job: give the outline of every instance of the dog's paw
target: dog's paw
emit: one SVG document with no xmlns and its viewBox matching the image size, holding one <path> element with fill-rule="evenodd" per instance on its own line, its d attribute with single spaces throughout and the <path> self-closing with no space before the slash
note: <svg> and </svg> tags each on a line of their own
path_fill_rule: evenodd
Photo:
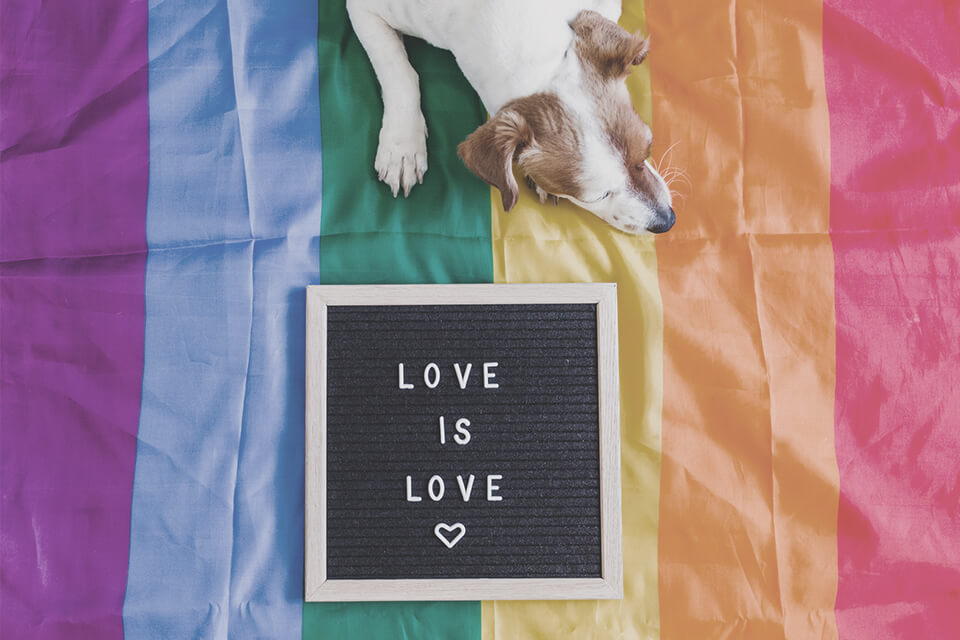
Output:
<svg viewBox="0 0 960 640">
<path fill-rule="evenodd" d="M 379 136 L 379 144 L 375 161 L 375 169 L 380 180 L 390 187 L 395 198 L 401 189 L 406 197 L 414 185 L 421 182 L 427 169 L 426 128 L 422 115 L 418 114 L 419 117 L 413 120 L 413 125 L 409 122 L 399 125 L 385 120 Z"/>
</svg>

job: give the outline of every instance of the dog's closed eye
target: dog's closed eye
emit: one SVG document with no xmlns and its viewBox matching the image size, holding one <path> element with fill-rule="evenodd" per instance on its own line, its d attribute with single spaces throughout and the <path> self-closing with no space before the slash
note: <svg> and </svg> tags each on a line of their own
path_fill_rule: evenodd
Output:
<svg viewBox="0 0 960 640">
<path fill-rule="evenodd" d="M 581 201 L 585 204 L 591 204 L 600 202 L 609 198 L 616 193 L 614 190 L 609 190 L 598 196 L 592 199 Z"/>
</svg>

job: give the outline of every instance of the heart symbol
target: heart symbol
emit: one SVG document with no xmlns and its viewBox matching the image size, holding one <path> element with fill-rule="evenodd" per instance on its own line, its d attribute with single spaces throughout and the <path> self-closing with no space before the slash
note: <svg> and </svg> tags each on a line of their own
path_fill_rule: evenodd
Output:
<svg viewBox="0 0 960 640">
<path fill-rule="evenodd" d="M 465 534 L 466 530 L 465 525 L 459 522 L 452 525 L 448 525 L 444 523 L 439 523 L 435 526 L 434 533 L 448 548 L 452 549 Z M 448 535 L 456 531 L 460 532 L 454 538 L 448 538 Z"/>
</svg>

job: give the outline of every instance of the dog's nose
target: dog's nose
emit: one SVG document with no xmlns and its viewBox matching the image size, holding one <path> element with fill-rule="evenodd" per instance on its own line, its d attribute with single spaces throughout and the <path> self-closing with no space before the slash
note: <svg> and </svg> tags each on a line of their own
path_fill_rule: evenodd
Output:
<svg viewBox="0 0 960 640">
<path fill-rule="evenodd" d="M 661 214 L 655 222 L 647 228 L 648 230 L 657 234 L 663 233 L 670 230 L 673 226 L 676 220 L 675 212 L 672 208 L 668 208 L 665 214 Z"/>
</svg>

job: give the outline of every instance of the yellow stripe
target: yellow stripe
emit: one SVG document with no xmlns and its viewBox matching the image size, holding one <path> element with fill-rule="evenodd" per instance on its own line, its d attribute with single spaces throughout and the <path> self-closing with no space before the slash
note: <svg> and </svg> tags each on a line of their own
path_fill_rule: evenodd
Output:
<svg viewBox="0 0 960 640">
<path fill-rule="evenodd" d="M 515 602 L 484 602 L 482 615 L 483 637 L 488 640 L 526 638 L 659 638 L 660 623 L 657 587 L 657 546 L 661 435 L 662 364 L 662 310 L 657 273 L 657 258 L 652 237 L 631 237 L 616 231 L 590 214 L 569 205 L 541 205 L 530 191 L 522 186 L 519 204 L 508 214 L 503 212 L 498 191 L 492 191 L 492 223 L 495 282 L 505 283 L 536 282 L 614 282 L 618 283 L 620 347 L 622 479 L 625 595 L 623 601 Z M 649 74 L 644 64 L 627 81 L 638 112 L 649 122 L 650 114 Z M 629 2 L 619 24 L 632 31 L 644 27 L 643 2 Z"/>
</svg>

